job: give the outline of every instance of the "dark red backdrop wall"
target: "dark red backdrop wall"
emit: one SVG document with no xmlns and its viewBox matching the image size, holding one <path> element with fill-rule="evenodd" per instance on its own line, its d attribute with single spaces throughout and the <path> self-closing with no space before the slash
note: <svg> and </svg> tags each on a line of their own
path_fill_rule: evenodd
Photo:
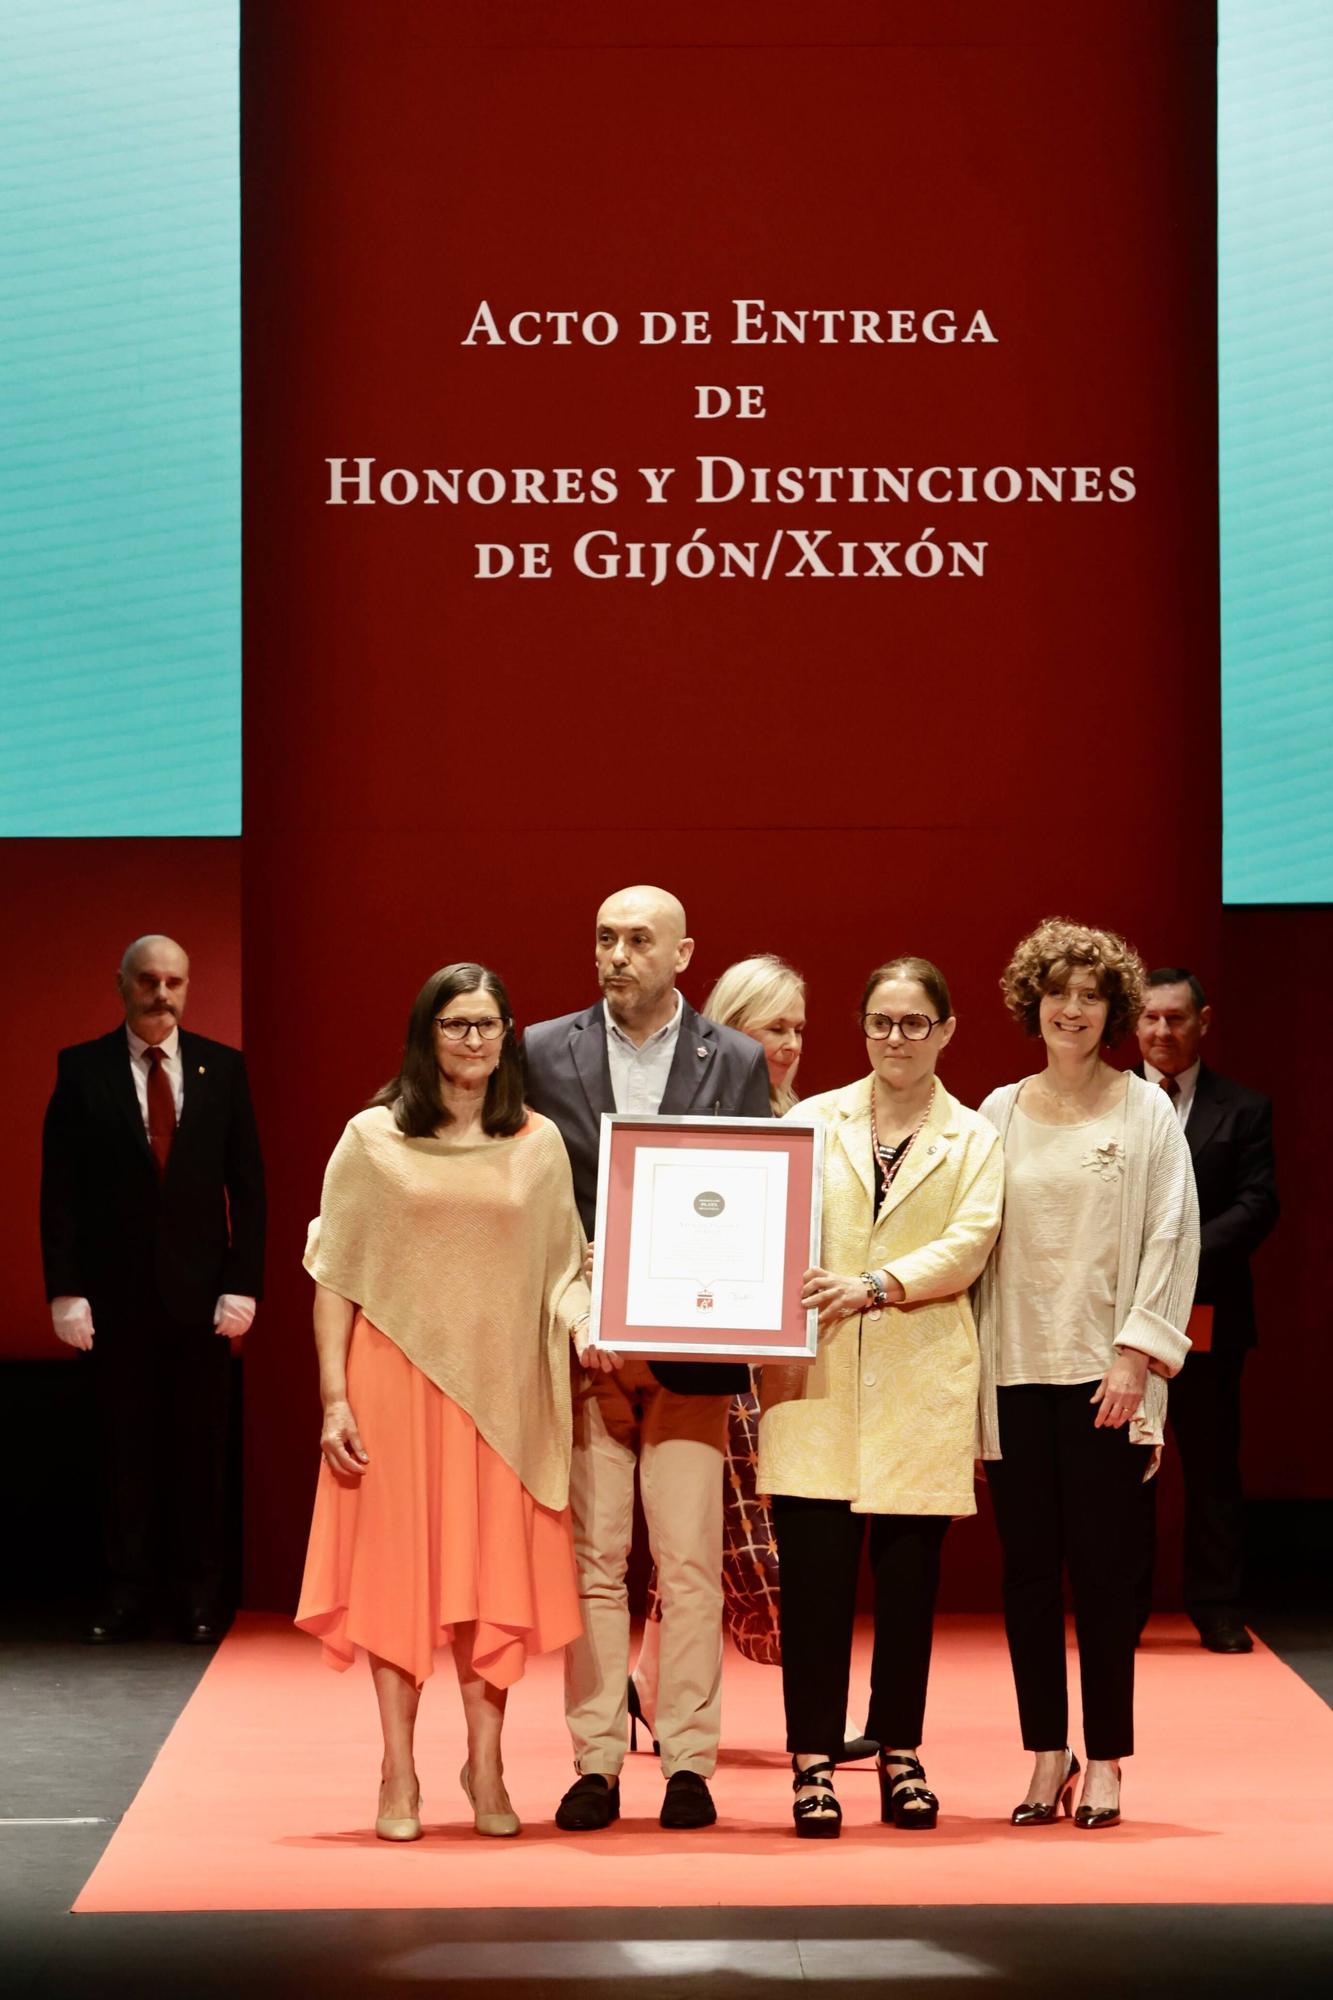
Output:
<svg viewBox="0 0 1333 2000">
<path fill-rule="evenodd" d="M 953 978 L 961 1023 L 947 1075 L 969 1101 L 1028 1061 L 999 1010 L 994 981 L 1015 935 L 1050 909 L 1124 927 L 1149 955 L 1218 963 L 1212 8 L 1151 0 L 851 4 L 451 5 L 426 0 L 298 0 L 247 12 L 244 56 L 246 593 L 245 1015 L 274 1196 L 270 1303 L 247 1360 L 248 1595 L 255 1604 L 290 1600 L 314 1474 L 315 1397 L 300 1246 L 340 1124 L 392 1068 L 409 998 L 434 965 L 466 954 L 502 967 L 527 1020 L 589 999 L 591 916 L 609 888 L 646 877 L 682 894 L 698 941 L 691 997 L 734 955 L 775 947 L 810 975 L 809 1090 L 850 1078 L 863 1060 L 850 1019 L 864 969 L 889 949 L 929 952 Z M 700 450 L 784 464 L 1133 465 L 1139 497 L 1129 506 L 761 510 L 719 518 L 694 509 L 327 508 L 325 458 L 372 455 L 384 466 L 687 466 Z M 767 535 L 776 524 L 909 540 L 933 522 L 938 535 L 991 540 L 985 580 L 594 583 L 567 570 L 546 582 L 473 582 L 470 544 L 614 527 L 628 535 Z M 714 309 L 741 295 L 780 305 L 984 309 L 1000 338 L 995 346 L 488 350 L 459 345 L 475 308 Z M 764 382 L 770 416 L 750 425 L 691 422 L 692 383 Z"/>
</svg>

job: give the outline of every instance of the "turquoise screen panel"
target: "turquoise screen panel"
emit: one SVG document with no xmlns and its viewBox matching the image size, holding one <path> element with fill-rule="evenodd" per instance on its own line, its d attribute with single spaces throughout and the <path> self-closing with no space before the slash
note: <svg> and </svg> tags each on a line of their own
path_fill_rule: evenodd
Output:
<svg viewBox="0 0 1333 2000">
<path fill-rule="evenodd" d="M 1333 901 L 1333 4 L 1328 0 L 1219 0 L 1219 215 L 1220 429 L 1224 900 L 1240 904 Z"/>
<path fill-rule="evenodd" d="M 0 21 L 0 836 L 236 835 L 241 824 L 238 0 L 2 0 Z"/>
</svg>

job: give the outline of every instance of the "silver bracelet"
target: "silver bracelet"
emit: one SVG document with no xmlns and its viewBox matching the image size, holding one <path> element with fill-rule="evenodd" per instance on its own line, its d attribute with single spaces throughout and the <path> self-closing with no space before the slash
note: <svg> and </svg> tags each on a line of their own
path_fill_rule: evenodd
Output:
<svg viewBox="0 0 1333 2000">
<path fill-rule="evenodd" d="M 879 1272 L 866 1271 L 859 1274 L 860 1281 L 866 1287 L 868 1308 L 883 1309 L 888 1303 L 888 1295 Z"/>
</svg>

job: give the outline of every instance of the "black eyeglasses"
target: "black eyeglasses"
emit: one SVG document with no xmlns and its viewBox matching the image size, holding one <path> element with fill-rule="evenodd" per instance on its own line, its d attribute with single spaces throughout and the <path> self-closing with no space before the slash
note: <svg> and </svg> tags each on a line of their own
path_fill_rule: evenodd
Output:
<svg viewBox="0 0 1333 2000">
<path fill-rule="evenodd" d="M 466 1020 L 456 1017 L 435 1017 L 434 1024 L 446 1040 L 458 1043 L 464 1042 L 474 1029 L 482 1042 L 492 1042 L 504 1033 L 509 1023 L 501 1017 L 489 1016 L 478 1019 Z"/>
<path fill-rule="evenodd" d="M 897 1018 L 881 1013 L 868 1013 L 858 1018 L 867 1038 L 876 1041 L 887 1041 L 896 1027 L 904 1039 L 910 1041 L 925 1041 L 940 1021 L 919 1013 L 910 1013 Z"/>
</svg>

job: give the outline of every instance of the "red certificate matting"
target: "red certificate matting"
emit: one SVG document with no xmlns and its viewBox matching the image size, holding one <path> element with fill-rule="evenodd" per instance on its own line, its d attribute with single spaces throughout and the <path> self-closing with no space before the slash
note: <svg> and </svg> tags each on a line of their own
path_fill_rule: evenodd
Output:
<svg viewBox="0 0 1333 2000">
<path fill-rule="evenodd" d="M 814 1352 L 812 1317 L 801 1304 L 802 1277 L 811 1260 L 812 1218 L 820 1189 L 816 1177 L 823 1135 L 814 1127 L 759 1120 L 614 1117 L 604 1119 L 597 1241 L 595 1344 L 650 1359 L 811 1360 Z M 724 1322 L 681 1326 L 635 1324 L 628 1317 L 631 1224 L 636 1154 L 642 1144 L 658 1150 L 696 1152 L 707 1146 L 730 1152 L 783 1153 L 787 1159 L 785 1256 L 780 1328 L 760 1330 L 728 1328 Z"/>
</svg>

